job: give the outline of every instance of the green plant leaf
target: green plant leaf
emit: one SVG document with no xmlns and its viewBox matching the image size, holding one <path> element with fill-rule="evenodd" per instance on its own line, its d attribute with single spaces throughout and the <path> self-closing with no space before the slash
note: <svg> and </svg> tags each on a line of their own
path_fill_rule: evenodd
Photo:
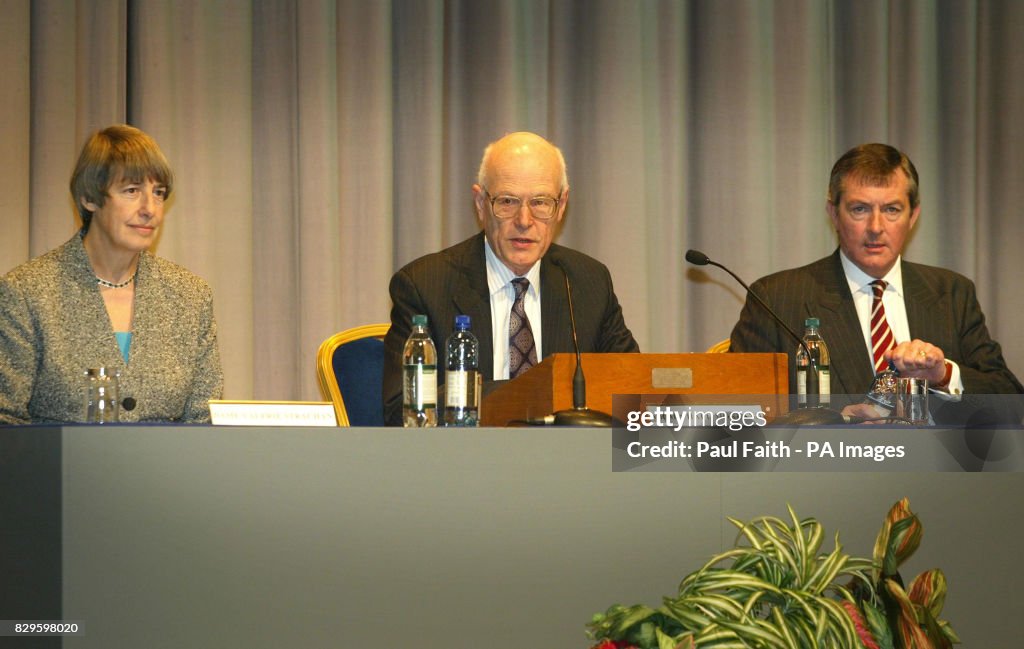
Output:
<svg viewBox="0 0 1024 649">
<path fill-rule="evenodd" d="M 847 555 L 841 553 L 841 547 L 837 535 L 835 548 L 832 553 L 823 558 L 817 565 L 816 569 L 808 577 L 802 585 L 803 589 L 814 594 L 819 594 L 825 591 L 847 563 Z"/>
<path fill-rule="evenodd" d="M 762 647 L 769 649 L 787 649 L 785 638 L 775 629 L 762 623 L 742 623 L 724 620 L 716 622 L 721 626 L 734 632 L 738 638 L 751 646 Z"/>
<path fill-rule="evenodd" d="M 938 618 L 943 609 L 947 588 L 946 580 L 943 572 L 938 569 L 932 569 L 920 574 L 912 581 L 908 591 L 909 599 L 916 604 L 927 608 L 933 617 Z"/>
<path fill-rule="evenodd" d="M 880 649 L 895 649 L 892 633 L 884 613 L 874 606 L 865 602 L 860 605 L 863 612 L 868 626 Z"/>
<path fill-rule="evenodd" d="M 939 620 L 938 623 L 943 634 L 954 644 L 960 644 L 961 640 L 947 621 Z"/>
<path fill-rule="evenodd" d="M 655 631 L 658 644 L 658 649 L 676 649 L 676 643 L 673 638 L 664 633 L 660 628 L 656 628 Z"/>
<path fill-rule="evenodd" d="M 588 635 L 595 640 L 608 639 L 618 640 L 624 638 L 633 626 L 657 614 L 658 612 L 644 605 L 636 605 L 628 607 L 620 605 L 614 605 L 602 613 L 595 614 L 588 626 Z"/>
<path fill-rule="evenodd" d="M 696 646 L 705 649 L 712 646 L 716 649 L 729 649 L 736 647 L 743 649 L 749 649 L 750 645 L 738 637 L 734 631 L 722 627 L 714 623 L 700 630 L 695 636 L 694 639 Z"/>
<path fill-rule="evenodd" d="M 729 597 L 719 594 L 709 594 L 705 595 L 688 597 L 685 601 L 687 604 L 705 611 L 717 613 L 720 618 L 722 616 L 733 619 L 743 619 L 746 615 L 746 611 L 742 603 L 734 598 Z"/>
<path fill-rule="evenodd" d="M 919 546 L 923 532 L 923 528 L 915 514 L 910 510 L 909 499 L 903 498 L 892 506 L 877 537 L 873 556 L 876 564 L 881 571 L 881 575 L 891 577 L 896 574 L 900 565 L 915 552 Z"/>
<path fill-rule="evenodd" d="M 925 633 L 921 627 L 913 604 L 898 583 L 890 579 L 886 579 L 884 585 L 887 592 L 892 596 L 893 600 L 898 606 L 897 632 L 902 642 L 902 646 L 908 649 L 930 649 L 931 645 Z"/>
<path fill-rule="evenodd" d="M 680 595 L 684 595 L 686 591 L 695 587 L 694 583 L 699 581 L 705 573 L 713 572 L 722 569 L 714 567 L 718 564 L 729 559 L 748 556 L 750 550 L 746 548 L 736 548 L 714 556 L 699 569 L 686 576 L 681 580 L 678 591 Z"/>
<path fill-rule="evenodd" d="M 803 535 L 803 525 L 797 516 L 791 505 L 787 504 L 787 509 L 793 524 L 792 531 L 792 538 L 795 548 L 795 555 L 794 559 L 797 564 L 796 571 L 802 582 L 807 575 L 807 547 L 806 540 Z"/>
<path fill-rule="evenodd" d="M 642 606 L 612 608 L 589 624 L 593 636 L 629 642 L 642 649 L 862 649 L 876 641 L 879 649 L 945 649 L 959 640 L 947 622 L 938 619 L 946 592 L 945 578 L 940 571 L 930 571 L 916 578 L 907 591 L 903 589 L 897 568 L 919 545 L 923 528 L 905 498 L 892 506 L 876 539 L 874 559 L 849 556 L 835 533 L 833 549 L 824 552 L 825 529 L 815 518 L 800 519 L 793 508 L 787 505 L 788 521 L 768 515 L 745 522 L 729 519 L 737 528 L 736 546 L 714 556 L 700 568 L 681 579 L 676 597 L 666 597 L 658 610 Z"/>
<path fill-rule="evenodd" d="M 787 649 L 799 649 L 796 639 L 790 629 L 790 626 L 782 613 L 781 608 L 777 607 L 772 609 L 772 614 L 776 627 L 780 632 L 784 641 Z"/>
<path fill-rule="evenodd" d="M 682 627 L 689 629 L 700 629 L 705 627 L 711 623 L 711 619 L 709 615 L 703 612 L 699 612 L 691 606 L 684 602 L 673 600 L 667 600 L 664 607 L 669 614 L 680 623 Z"/>
</svg>

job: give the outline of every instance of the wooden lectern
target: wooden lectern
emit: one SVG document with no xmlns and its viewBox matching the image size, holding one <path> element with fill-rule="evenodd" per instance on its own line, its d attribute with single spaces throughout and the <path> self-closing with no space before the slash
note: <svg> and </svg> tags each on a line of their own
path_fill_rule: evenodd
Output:
<svg viewBox="0 0 1024 649">
<path fill-rule="evenodd" d="M 584 353 L 581 358 L 587 385 L 587 406 L 624 420 L 625 412 L 613 412 L 613 395 L 631 395 L 633 399 L 622 399 L 618 410 L 635 409 L 658 404 L 670 405 L 692 403 L 759 403 L 770 420 L 788 411 L 788 370 L 786 353 L 678 353 L 672 354 L 606 353 Z M 484 398 L 481 409 L 481 424 L 485 426 L 505 426 L 512 422 L 541 418 L 560 410 L 572 408 L 572 381 L 576 366 L 575 354 L 559 353 L 550 356 L 524 374 L 497 387 Z"/>
</svg>

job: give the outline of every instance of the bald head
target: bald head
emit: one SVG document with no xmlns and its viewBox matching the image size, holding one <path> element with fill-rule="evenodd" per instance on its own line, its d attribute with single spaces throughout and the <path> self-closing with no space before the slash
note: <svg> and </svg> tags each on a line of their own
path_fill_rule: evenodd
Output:
<svg viewBox="0 0 1024 649">
<path fill-rule="evenodd" d="M 506 173 L 554 174 L 560 195 L 568 186 L 566 164 L 561 151 L 547 140 L 532 132 L 516 132 L 507 135 L 491 143 L 485 148 L 478 173 L 478 184 L 487 188 L 496 176 Z"/>
<path fill-rule="evenodd" d="M 491 144 L 485 149 L 478 176 L 478 182 L 473 188 L 477 220 L 497 258 L 518 276 L 524 276 L 546 253 L 562 220 L 568 200 L 569 191 L 564 159 L 557 147 L 538 135 L 526 132 L 518 132 L 507 135 Z M 503 206 L 518 205 L 518 209 L 500 211 L 500 215 L 495 213 L 494 201 L 501 201 Z"/>
</svg>

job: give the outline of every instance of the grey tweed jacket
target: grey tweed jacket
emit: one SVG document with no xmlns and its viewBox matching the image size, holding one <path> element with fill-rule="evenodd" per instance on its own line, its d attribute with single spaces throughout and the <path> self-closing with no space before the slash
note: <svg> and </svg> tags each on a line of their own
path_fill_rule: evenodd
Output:
<svg viewBox="0 0 1024 649">
<path fill-rule="evenodd" d="M 209 421 L 208 400 L 221 397 L 223 380 L 217 341 L 211 289 L 204 281 L 178 265 L 145 252 L 141 255 L 137 275 L 132 337 L 128 363 L 122 357 L 80 233 L 65 244 L 14 269 L 0 280 L 0 424 L 83 421 L 83 379 L 86 368 L 105 366 L 120 370 L 120 400 L 131 397 L 136 405 L 130 412 L 122 407 L 120 421 L 150 421 L 201 423 Z"/>
</svg>

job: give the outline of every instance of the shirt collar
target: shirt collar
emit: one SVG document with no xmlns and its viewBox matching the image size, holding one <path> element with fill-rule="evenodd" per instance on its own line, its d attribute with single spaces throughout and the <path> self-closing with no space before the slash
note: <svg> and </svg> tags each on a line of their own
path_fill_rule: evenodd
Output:
<svg viewBox="0 0 1024 649">
<path fill-rule="evenodd" d="M 497 292 L 505 290 L 517 275 L 497 258 L 485 236 L 484 241 L 486 265 L 489 294 L 493 296 Z M 530 283 L 529 291 L 537 296 L 539 289 L 541 259 L 537 261 L 524 276 Z"/>
<path fill-rule="evenodd" d="M 869 295 L 874 294 L 870 285 L 875 279 L 863 271 L 846 256 L 840 248 L 840 257 L 844 273 L 852 293 L 863 292 Z M 888 284 L 886 290 L 894 290 L 898 296 L 903 296 L 902 272 L 901 255 L 899 255 L 891 270 L 881 279 Z"/>
</svg>

